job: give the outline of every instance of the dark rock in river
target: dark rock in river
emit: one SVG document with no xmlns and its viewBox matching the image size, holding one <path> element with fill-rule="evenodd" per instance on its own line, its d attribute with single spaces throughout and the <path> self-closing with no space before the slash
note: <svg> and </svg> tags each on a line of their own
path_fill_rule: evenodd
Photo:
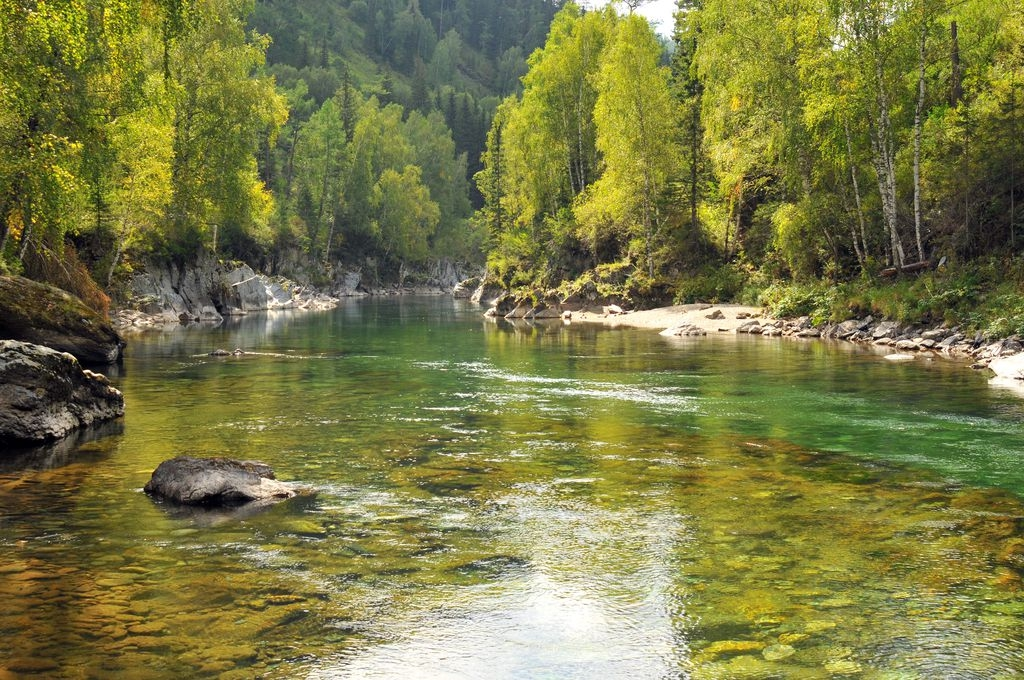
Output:
<svg viewBox="0 0 1024 680">
<path fill-rule="evenodd" d="M 78 298 L 58 288 L 21 277 L 4 277 L 0 278 L 0 338 L 16 340 L 45 346 L 71 354 L 84 364 L 110 364 L 118 361 L 125 343 L 105 318 L 87 306 Z"/>
<path fill-rule="evenodd" d="M 124 402 L 122 394 L 110 385 L 105 377 L 83 369 L 73 355 L 45 347 L 12 340 L 0 341 L 0 443 L 32 443 L 61 438 L 80 428 L 118 418 L 124 414 Z"/>
<path fill-rule="evenodd" d="M 255 461 L 240 461 L 223 458 L 197 458 L 180 456 L 160 464 L 143 490 L 147 493 L 182 505 L 229 506 L 243 504 L 255 501 L 267 503 L 286 499 L 297 495 L 296 486 L 275 480 L 273 470 L 266 464 Z"/>
</svg>

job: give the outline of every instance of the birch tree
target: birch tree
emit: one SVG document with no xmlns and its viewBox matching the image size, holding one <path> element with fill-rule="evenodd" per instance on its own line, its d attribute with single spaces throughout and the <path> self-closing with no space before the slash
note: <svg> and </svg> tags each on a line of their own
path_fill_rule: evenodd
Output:
<svg viewBox="0 0 1024 680">
<path fill-rule="evenodd" d="M 609 221 L 617 230 L 642 243 L 637 259 L 642 261 L 649 277 L 655 276 L 655 250 L 663 216 L 659 203 L 676 166 L 679 151 L 674 142 L 674 116 L 669 84 L 670 74 L 668 67 L 659 66 L 661 48 L 649 24 L 636 14 L 620 19 L 597 79 L 598 93 L 594 113 L 597 130 L 596 145 L 604 160 L 604 172 L 575 211 L 582 223 Z"/>
</svg>

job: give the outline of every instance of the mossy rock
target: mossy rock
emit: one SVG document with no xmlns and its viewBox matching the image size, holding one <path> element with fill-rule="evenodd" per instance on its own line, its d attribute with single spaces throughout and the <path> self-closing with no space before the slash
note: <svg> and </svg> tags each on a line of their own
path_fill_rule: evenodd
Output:
<svg viewBox="0 0 1024 680">
<path fill-rule="evenodd" d="M 10 339 L 42 345 L 71 354 L 83 364 L 92 365 L 114 363 L 119 360 L 125 343 L 105 318 L 87 306 L 78 298 L 58 288 L 21 277 L 0 276 L 0 339 Z"/>
</svg>

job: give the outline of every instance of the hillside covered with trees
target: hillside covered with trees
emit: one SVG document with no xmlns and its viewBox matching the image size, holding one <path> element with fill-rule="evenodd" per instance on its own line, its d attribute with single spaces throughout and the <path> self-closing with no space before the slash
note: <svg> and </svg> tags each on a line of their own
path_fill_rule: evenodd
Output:
<svg viewBox="0 0 1024 680">
<path fill-rule="evenodd" d="M 1021 248 L 1024 130 L 1024 12 L 1016 2 L 922 0 L 867 2 L 680 0 L 670 57 L 644 20 L 610 10 L 584 12 L 570 3 L 557 16 L 544 47 L 532 56 L 522 95 L 508 98 L 499 109 L 490 133 L 480 185 L 491 244 L 490 269 L 505 285 L 528 294 L 559 287 L 563 294 L 591 290 L 641 303 L 758 296 L 786 313 L 830 315 L 870 312 L 902 317 L 958 313 L 987 304 L 1010 305 L 1011 331 L 1024 331 L 1024 307 L 1017 301 L 1022 271 L 1015 258 Z M 899 273 L 940 263 L 943 271 L 903 280 Z"/>
<path fill-rule="evenodd" d="M 336 264 L 353 264 L 391 281 L 438 257 L 487 261 L 492 278 L 526 296 L 583 292 L 640 304 L 735 298 L 771 304 L 777 312 L 840 316 L 863 311 L 896 317 L 977 316 L 976 327 L 991 321 L 999 332 L 1024 332 L 1021 249 L 1024 126 L 1024 11 L 1016 1 L 959 0 L 746 2 L 681 0 L 671 41 L 657 35 L 629 2 L 589 11 L 558 0 L 299 0 L 120 0 L 113 2 L 0 0 L 0 269 L 53 282 L 104 305 L 103 291 L 117 295 L 135 266 L 153 259 L 185 264 L 204 251 L 328 285 Z"/>
<path fill-rule="evenodd" d="M 542 42 L 556 7 L 545 0 L 498 2 L 356 0 L 350 1 L 149 0 L 44 2 L 4 0 L 0 12 L 0 269 L 54 282 L 102 304 L 102 289 L 115 293 L 136 264 L 153 259 L 186 263 L 204 250 L 273 270 L 286 265 L 326 282 L 333 262 L 375 263 L 381 276 L 392 276 L 431 257 L 480 258 L 481 238 L 471 224 L 471 183 L 497 101 L 517 88 L 527 54 Z"/>
</svg>

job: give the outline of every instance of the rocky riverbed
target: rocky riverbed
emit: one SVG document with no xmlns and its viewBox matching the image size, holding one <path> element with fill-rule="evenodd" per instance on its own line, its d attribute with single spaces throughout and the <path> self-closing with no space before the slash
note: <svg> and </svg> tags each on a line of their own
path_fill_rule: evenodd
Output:
<svg viewBox="0 0 1024 680">
<path fill-rule="evenodd" d="M 938 355 L 968 361 L 973 369 L 992 369 L 999 381 L 1024 390 L 1024 339 L 1019 337 L 991 338 L 979 332 L 969 332 L 959 327 L 942 324 L 932 326 L 907 324 L 871 317 L 850 319 L 837 323 L 815 323 L 808 317 L 777 319 L 766 316 L 761 307 L 727 304 L 699 304 L 679 305 L 639 311 L 627 311 L 612 303 L 604 304 L 594 301 L 549 299 L 537 302 L 517 299 L 506 292 L 481 283 L 471 298 L 488 308 L 484 316 L 514 320 L 561 319 L 565 322 L 597 323 L 612 327 L 621 326 L 660 330 L 662 335 L 679 337 L 707 335 L 713 333 L 736 333 L 769 337 L 785 337 L 839 341 L 869 344 L 890 350 L 886 357 L 896 360 L 908 360 L 920 356 Z"/>
<path fill-rule="evenodd" d="M 1020 381 L 1024 387 L 1024 361 L 1006 359 L 1020 355 L 1024 347 L 1020 337 L 989 338 L 980 333 L 968 333 L 959 327 L 943 325 L 931 326 L 913 325 L 868 317 L 835 323 L 814 324 L 808 316 L 795 319 L 776 319 L 764 316 L 761 308 L 738 305 L 685 305 L 621 314 L 584 312 L 572 315 L 574 321 L 595 322 L 613 326 L 628 326 L 650 328 L 663 328 L 662 334 L 679 336 L 726 332 L 771 337 L 785 337 L 841 341 L 868 344 L 891 350 L 890 357 L 910 359 L 916 356 L 939 355 L 971 361 L 972 368 L 990 368 L 1001 378 Z"/>
</svg>

